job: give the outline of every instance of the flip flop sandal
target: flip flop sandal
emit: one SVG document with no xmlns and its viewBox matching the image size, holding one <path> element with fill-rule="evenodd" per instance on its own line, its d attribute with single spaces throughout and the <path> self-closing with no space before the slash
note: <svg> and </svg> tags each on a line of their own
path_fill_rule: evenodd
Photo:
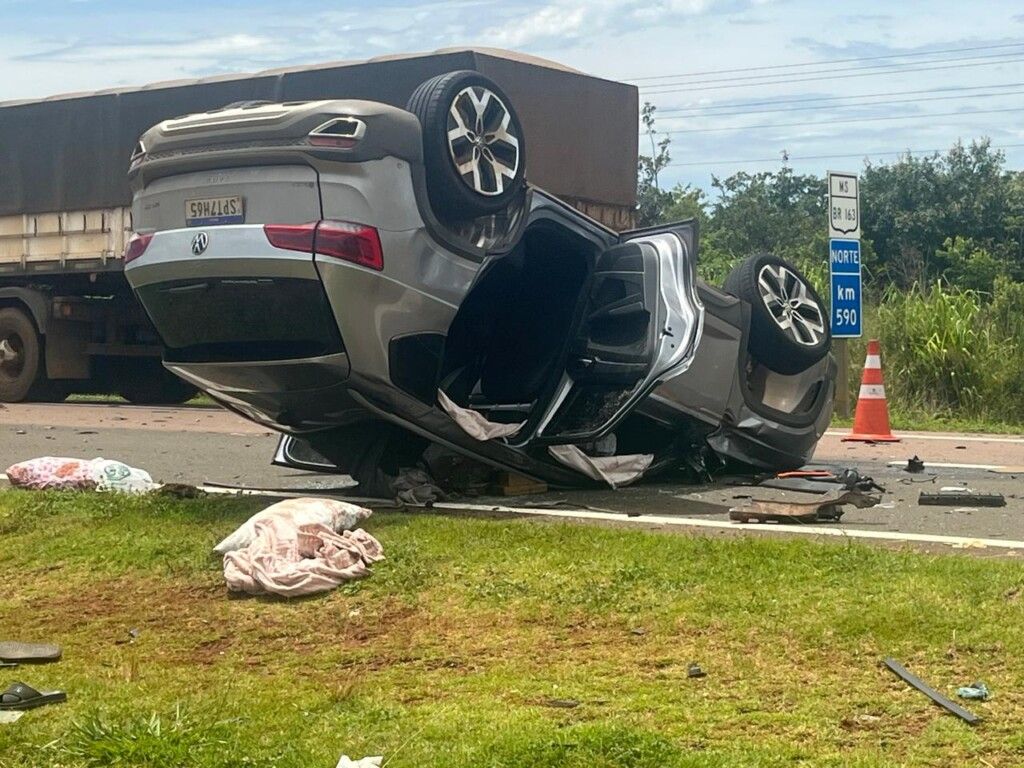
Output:
<svg viewBox="0 0 1024 768">
<path fill-rule="evenodd" d="M 11 710 L 27 710 L 46 705 L 64 702 L 67 697 L 64 691 L 54 691 L 40 692 L 22 683 L 16 682 L 0 694 L 0 711 Z"/>
<path fill-rule="evenodd" d="M 0 641 L 0 662 L 17 663 L 46 663 L 59 661 L 62 655 L 62 649 L 58 645 L 42 643 L 29 643 Z"/>
</svg>

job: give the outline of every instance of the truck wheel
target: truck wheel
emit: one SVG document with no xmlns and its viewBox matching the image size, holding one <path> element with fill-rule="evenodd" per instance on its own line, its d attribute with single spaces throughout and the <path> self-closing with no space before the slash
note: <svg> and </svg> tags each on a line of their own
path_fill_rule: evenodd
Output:
<svg viewBox="0 0 1024 768">
<path fill-rule="evenodd" d="M 786 375 L 796 374 L 810 367 L 825 357 L 831 346 L 830 329 L 823 303 L 813 287 L 793 265 L 774 255 L 763 254 L 748 257 L 730 273 L 723 286 L 725 291 L 747 302 L 751 308 L 751 315 L 748 350 L 751 355 L 770 370 Z"/>
<path fill-rule="evenodd" d="M 186 402 L 196 395 L 198 390 L 157 363 L 155 366 L 148 366 L 132 372 L 130 379 L 124 386 L 121 393 L 130 403 L 140 405 L 178 405 Z"/>
<path fill-rule="evenodd" d="M 418 117 L 422 128 L 427 191 L 434 211 L 441 218 L 462 220 L 496 213 L 506 208 L 525 185 L 525 142 L 521 124 L 508 98 L 494 82 L 475 71 L 464 70 L 439 75 L 421 84 L 410 97 L 407 109 Z"/>
<path fill-rule="evenodd" d="M 19 402 L 28 398 L 39 377 L 42 359 L 40 338 L 32 321 L 24 312 L 15 308 L 0 309 L 0 402 Z"/>
</svg>

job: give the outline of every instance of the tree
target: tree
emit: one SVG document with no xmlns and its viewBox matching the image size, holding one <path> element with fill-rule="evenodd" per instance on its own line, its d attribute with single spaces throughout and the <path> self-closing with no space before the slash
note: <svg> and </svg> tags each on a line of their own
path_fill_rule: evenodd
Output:
<svg viewBox="0 0 1024 768">
<path fill-rule="evenodd" d="M 987 138 L 966 146 L 958 141 L 945 156 L 936 153 L 925 157 L 903 156 L 895 163 L 884 165 L 866 164 L 861 183 L 861 213 L 864 236 L 871 240 L 877 253 L 884 277 L 901 287 L 928 282 L 944 274 L 950 266 L 946 240 L 960 236 L 998 257 L 1004 256 L 1010 239 L 1007 228 L 1013 216 L 1011 189 L 1012 175 L 1003 172 L 1004 155 L 993 150 Z"/>
<path fill-rule="evenodd" d="M 665 208 L 671 203 L 672 195 L 660 188 L 659 174 L 669 163 L 671 158 L 669 150 L 671 139 L 668 135 L 656 140 L 655 116 L 656 106 L 646 102 L 641 109 L 641 119 L 651 146 L 651 155 L 638 155 L 637 226 L 648 226 L 659 223 L 663 220 Z"/>
</svg>

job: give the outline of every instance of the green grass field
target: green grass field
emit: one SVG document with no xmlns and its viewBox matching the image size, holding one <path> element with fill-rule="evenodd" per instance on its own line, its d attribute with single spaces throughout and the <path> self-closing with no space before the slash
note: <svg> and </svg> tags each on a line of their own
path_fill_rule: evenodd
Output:
<svg viewBox="0 0 1024 768">
<path fill-rule="evenodd" d="M 767 539 L 715 539 L 551 523 L 391 512 L 377 514 L 366 527 L 383 541 L 387 556 L 370 578 L 325 595 L 295 602 L 227 596 L 211 546 L 261 505 L 253 500 L 172 500 L 2 492 L 0 504 L 0 639 L 51 640 L 63 644 L 66 658 L 57 665 L 0 670 L 0 679 L 67 690 L 69 702 L 28 713 L 14 725 L 0 725 L 0 766 L 260 766 L 333 768 L 340 755 L 384 754 L 393 768 L 577 768 L 715 766 L 1021 765 L 1024 761 L 1024 572 L 1018 562 Z M 972 708 L 987 719 L 973 729 L 933 706 L 878 666 L 885 655 L 893 655 L 944 690 L 982 678 L 995 697 Z M 688 680 L 687 665 L 696 659 L 709 676 Z"/>
</svg>

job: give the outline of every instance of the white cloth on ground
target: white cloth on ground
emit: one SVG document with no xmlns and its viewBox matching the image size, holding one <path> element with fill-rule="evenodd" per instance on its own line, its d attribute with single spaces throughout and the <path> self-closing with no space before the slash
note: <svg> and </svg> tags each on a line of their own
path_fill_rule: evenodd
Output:
<svg viewBox="0 0 1024 768">
<path fill-rule="evenodd" d="M 575 445 L 553 445 L 548 448 L 550 454 L 561 463 L 580 472 L 594 480 L 605 482 L 613 488 L 625 486 L 639 478 L 650 466 L 654 458 L 653 454 L 641 454 L 601 457 L 590 457 Z"/>
<path fill-rule="evenodd" d="M 372 514 L 370 510 L 351 503 L 333 499 L 313 498 L 293 498 L 276 503 L 255 514 L 231 534 L 214 547 L 214 551 L 222 555 L 232 551 L 247 547 L 254 540 L 256 522 L 279 515 L 286 515 L 297 525 L 321 524 L 338 533 L 354 528 Z"/>
<path fill-rule="evenodd" d="M 370 564 L 383 559 L 383 547 L 373 536 L 361 529 L 338 532 L 320 522 L 298 523 L 294 514 L 288 511 L 273 513 L 254 522 L 254 537 L 247 547 L 226 553 L 223 560 L 224 577 L 230 591 L 258 594 L 268 593 L 286 597 L 298 597 L 332 589 L 345 581 L 368 575 Z"/>
<path fill-rule="evenodd" d="M 480 413 L 471 409 L 463 408 L 452 401 L 443 391 L 438 389 L 438 400 L 443 409 L 450 415 L 467 434 L 479 441 L 511 436 L 518 432 L 525 422 L 514 424 L 503 424 L 490 421 Z"/>
<path fill-rule="evenodd" d="M 337 768 L 380 768 L 383 761 L 383 756 L 379 756 L 365 757 L 359 760 L 353 760 L 346 755 L 342 755 L 336 767 Z"/>
</svg>

